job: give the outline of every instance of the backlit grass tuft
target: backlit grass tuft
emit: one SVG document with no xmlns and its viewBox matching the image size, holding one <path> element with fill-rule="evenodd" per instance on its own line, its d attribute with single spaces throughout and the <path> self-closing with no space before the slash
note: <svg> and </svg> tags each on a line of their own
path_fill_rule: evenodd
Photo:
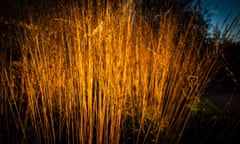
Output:
<svg viewBox="0 0 240 144">
<path fill-rule="evenodd" d="M 183 26 L 178 24 L 180 20 L 174 15 L 168 12 L 160 18 L 158 29 L 153 29 L 143 16 L 140 11 L 131 12 L 132 5 L 127 6 L 123 2 L 114 7 L 108 2 L 105 7 L 91 5 L 79 7 L 75 4 L 64 7 L 59 11 L 50 13 L 30 22 L 20 22 L 16 25 L 22 30 L 18 30 L 16 38 L 19 44 L 21 56 L 19 61 L 13 61 L 8 64 L 2 61 L 1 78 L 1 97 L 0 101 L 1 113 L 8 112 L 8 116 L 13 114 L 14 122 L 24 142 L 30 141 L 34 143 L 57 143 L 61 142 L 72 143 L 126 143 L 130 141 L 134 143 L 157 143 L 163 141 L 178 142 L 189 119 L 191 111 L 189 107 L 201 96 L 209 81 L 211 72 L 217 60 L 218 53 L 217 48 L 204 46 L 204 40 L 198 33 L 191 20 Z"/>
</svg>

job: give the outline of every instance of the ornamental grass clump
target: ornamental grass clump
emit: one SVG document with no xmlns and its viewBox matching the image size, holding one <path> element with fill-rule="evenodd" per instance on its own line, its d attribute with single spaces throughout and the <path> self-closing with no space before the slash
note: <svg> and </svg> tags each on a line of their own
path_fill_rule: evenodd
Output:
<svg viewBox="0 0 240 144">
<path fill-rule="evenodd" d="M 178 24 L 181 19 L 170 13 L 165 13 L 160 19 L 157 28 L 153 29 L 140 10 L 133 11 L 134 4 L 119 3 L 114 6 L 110 3 L 106 3 L 104 7 L 97 2 L 97 7 L 90 3 L 82 6 L 75 4 L 64 6 L 58 11 L 43 15 L 36 20 L 20 22 L 16 24 L 19 28 L 16 37 L 21 54 L 19 61 L 12 61 L 8 63 L 1 62 L 1 112 L 13 117 L 15 127 L 20 134 L 22 142 L 45 143 L 57 143 L 61 142 L 72 143 L 126 143 L 130 140 L 134 143 L 145 142 L 143 143 L 167 141 L 178 142 L 190 117 L 191 111 L 189 106 L 199 99 L 207 85 L 218 56 L 217 47 L 209 47 L 204 44 L 204 37 L 199 36 L 198 29 L 194 27 L 191 17 L 183 26 Z"/>
</svg>

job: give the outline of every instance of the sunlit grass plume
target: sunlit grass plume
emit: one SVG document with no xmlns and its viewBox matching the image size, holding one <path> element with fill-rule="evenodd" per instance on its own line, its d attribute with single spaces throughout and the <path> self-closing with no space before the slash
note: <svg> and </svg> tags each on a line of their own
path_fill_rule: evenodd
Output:
<svg viewBox="0 0 240 144">
<path fill-rule="evenodd" d="M 21 56 L 19 61 L 11 61 L 8 67 L 3 64 L 1 74 L 1 99 L 8 103 L 9 107 L 1 103 L 1 107 L 6 108 L 2 111 L 9 111 L 13 115 L 16 126 L 22 134 L 22 142 L 31 141 L 35 143 L 56 143 L 60 142 L 73 143 L 125 143 L 130 141 L 134 143 L 157 142 L 166 141 L 178 142 L 190 117 L 191 110 L 189 106 L 201 96 L 209 80 L 210 75 L 218 55 L 216 47 L 208 47 L 204 45 L 204 40 L 198 33 L 191 20 L 184 25 L 179 25 L 179 18 L 171 13 L 164 14 L 159 21 L 157 28 L 152 28 L 141 10 L 136 10 L 133 14 L 131 7 L 134 6 L 119 2 L 114 6 L 110 3 L 94 6 L 90 3 L 80 7 L 76 4 L 68 5 L 55 12 L 50 12 L 46 15 L 42 15 L 39 19 L 26 22 L 18 22 L 19 29 L 16 38 L 19 44 Z M 16 66 L 18 72 L 11 70 Z"/>
</svg>

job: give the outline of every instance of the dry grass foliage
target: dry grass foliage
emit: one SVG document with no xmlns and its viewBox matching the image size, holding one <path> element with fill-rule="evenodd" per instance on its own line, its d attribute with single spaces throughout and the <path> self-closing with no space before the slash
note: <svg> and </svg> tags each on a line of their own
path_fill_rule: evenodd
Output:
<svg viewBox="0 0 240 144">
<path fill-rule="evenodd" d="M 20 45 L 21 57 L 20 61 L 11 62 L 9 67 L 2 65 L 1 76 L 1 101 L 8 103 L 9 107 L 1 103 L 1 113 L 10 110 L 17 128 L 22 132 L 23 141 L 31 140 L 37 143 L 55 143 L 59 142 L 78 143 L 124 143 L 131 140 L 135 143 L 142 142 L 158 142 L 162 140 L 172 140 L 176 142 L 180 139 L 183 131 L 189 119 L 191 111 L 188 106 L 200 97 L 209 80 L 211 71 L 217 59 L 218 54 L 214 47 L 203 47 L 203 39 L 197 35 L 197 31 L 191 21 L 184 26 L 178 25 L 178 19 L 173 15 L 167 13 L 159 20 L 159 28 L 156 33 L 145 20 L 140 11 L 135 13 L 135 19 L 124 10 L 124 5 L 120 3 L 114 9 L 109 2 L 105 7 L 98 6 L 95 10 L 91 4 L 87 7 L 79 7 L 74 4 L 58 12 L 45 15 L 34 21 L 19 23 L 21 30 L 17 31 L 17 39 Z M 12 69 L 17 67 L 17 71 Z"/>
</svg>

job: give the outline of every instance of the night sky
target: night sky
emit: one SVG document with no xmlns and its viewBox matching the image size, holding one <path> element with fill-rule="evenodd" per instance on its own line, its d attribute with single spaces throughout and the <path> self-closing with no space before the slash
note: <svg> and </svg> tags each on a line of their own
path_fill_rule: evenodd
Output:
<svg viewBox="0 0 240 144">
<path fill-rule="evenodd" d="M 240 14 L 240 0 L 202 0 L 202 4 L 203 8 L 207 6 L 207 8 L 211 14 L 212 15 L 211 20 L 211 24 L 214 25 L 219 24 L 217 25 L 221 28 L 224 28 L 226 25 L 227 24 L 230 24 L 236 16 Z M 228 18 L 226 23 L 223 27 L 222 26 L 223 23 L 226 18 L 227 16 Z M 238 25 L 238 29 L 237 27 L 234 32 L 236 33 L 240 28 L 240 25 Z"/>
</svg>

